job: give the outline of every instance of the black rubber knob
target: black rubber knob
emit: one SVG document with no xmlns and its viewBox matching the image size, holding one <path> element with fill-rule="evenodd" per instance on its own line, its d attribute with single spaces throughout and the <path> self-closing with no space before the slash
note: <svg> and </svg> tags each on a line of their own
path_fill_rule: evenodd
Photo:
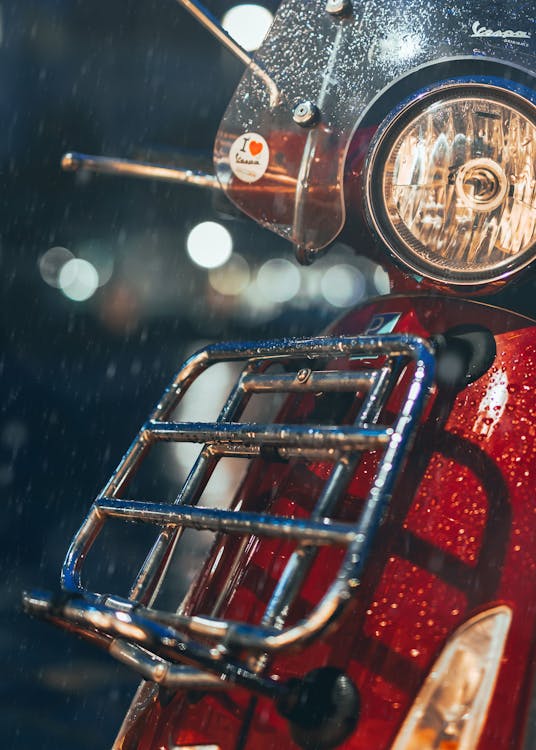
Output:
<svg viewBox="0 0 536 750">
<path fill-rule="evenodd" d="M 312 671 L 302 678 L 289 680 L 286 689 L 277 702 L 278 711 L 289 721 L 293 741 L 305 750 L 326 750 L 337 747 L 351 735 L 358 721 L 360 708 L 360 700 L 358 692 L 351 679 L 341 670 L 331 667 L 324 667 Z"/>
<path fill-rule="evenodd" d="M 486 373 L 493 363 L 496 355 L 496 346 L 495 339 L 491 331 L 483 326 L 472 324 L 467 324 L 454 327 L 433 338 L 436 349 L 436 358 L 437 362 L 436 379 L 440 387 L 456 390 L 460 390 Z"/>
</svg>

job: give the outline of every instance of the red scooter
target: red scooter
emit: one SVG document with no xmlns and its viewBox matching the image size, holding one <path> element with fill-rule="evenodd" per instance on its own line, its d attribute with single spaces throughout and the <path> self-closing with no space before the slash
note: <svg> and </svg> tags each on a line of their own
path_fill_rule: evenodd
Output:
<svg viewBox="0 0 536 750">
<path fill-rule="evenodd" d="M 468 299 L 500 288 L 533 263 L 536 255 L 536 69 L 533 4 L 441 3 L 433 8 L 419 1 L 283 0 L 261 49 L 253 60 L 193 0 L 179 2 L 249 65 L 221 123 L 214 149 L 216 177 L 113 159 L 70 154 L 66 167 L 157 176 L 221 189 L 246 215 L 292 241 L 301 263 L 312 263 L 337 238 L 390 269 L 394 292 L 351 311 L 317 338 L 220 343 L 199 351 L 183 365 L 93 505 L 71 544 L 63 567 L 60 594 L 37 591 L 25 594 L 25 608 L 94 642 L 144 677 L 114 745 L 117 750 L 328 750 L 519 750 L 533 746 L 526 726 L 533 690 L 536 624 L 536 504 L 536 401 L 532 379 L 536 364 L 535 323 L 520 315 Z M 84 571 L 112 519 L 156 526 L 156 538 L 129 591 L 116 595 L 87 589 Z M 163 441 L 199 443 L 200 453 L 173 504 L 128 495 L 129 484 L 152 449 Z M 213 422 L 179 422 L 174 413 L 191 384 L 219 362 L 240 363 L 238 379 Z M 216 539 L 186 596 L 172 609 L 159 607 L 159 594 L 173 555 L 186 529 L 212 531 Z M 203 491 L 223 458 L 248 459 L 249 467 L 233 496 L 216 508 L 203 504 Z M 260 421 L 258 403 L 272 398 Z"/>
</svg>

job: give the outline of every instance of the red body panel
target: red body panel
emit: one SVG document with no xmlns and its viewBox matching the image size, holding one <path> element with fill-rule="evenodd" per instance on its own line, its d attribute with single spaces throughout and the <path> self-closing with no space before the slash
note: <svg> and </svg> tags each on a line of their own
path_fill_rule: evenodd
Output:
<svg viewBox="0 0 536 750">
<path fill-rule="evenodd" d="M 536 453 L 536 397 L 533 385 L 536 368 L 536 330 L 527 318 L 476 303 L 434 296 L 390 297 L 376 300 L 342 318 L 330 332 L 353 335 L 366 331 L 375 315 L 399 313 L 395 329 L 428 337 L 464 323 L 484 325 L 494 333 L 498 355 L 488 372 L 455 396 L 439 391 L 432 400 L 353 603 L 338 627 L 303 650 L 276 656 L 267 669 L 283 679 L 328 664 L 348 671 L 359 691 L 363 708 L 355 732 L 341 747 L 350 750 L 388 750 L 417 693 L 449 635 L 475 613 L 503 602 L 512 608 L 513 618 L 492 702 L 479 745 L 480 750 L 513 750 L 520 747 L 532 674 L 536 609 L 536 506 L 535 495 Z M 116 747 L 143 750 L 169 749 L 186 745 L 216 745 L 225 750 L 296 750 L 286 722 L 268 700 L 254 698 L 242 689 L 210 694 L 169 694 L 147 684 L 126 723 Z M 222 590 L 229 592 L 217 615 L 257 622 L 293 546 L 274 540 L 224 538 L 214 550 L 189 599 L 190 612 L 214 614 L 213 603 Z M 287 464 L 256 461 L 238 496 L 244 509 L 266 508 L 296 515 L 307 515 L 326 473 L 325 465 L 296 462 Z M 341 551 L 326 548 L 319 554 L 288 620 L 300 618 L 323 594 L 340 561 Z M 350 520 L 358 511 L 375 461 L 373 455 L 362 461 L 338 515 Z M 307 412 L 306 396 L 287 408 Z M 231 582 L 226 578 L 238 555 Z"/>
</svg>

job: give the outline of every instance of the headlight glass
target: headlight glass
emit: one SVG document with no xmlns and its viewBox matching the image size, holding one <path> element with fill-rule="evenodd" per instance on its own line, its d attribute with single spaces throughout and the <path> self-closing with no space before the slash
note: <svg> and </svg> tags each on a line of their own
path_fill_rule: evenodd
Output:
<svg viewBox="0 0 536 750">
<path fill-rule="evenodd" d="M 398 257 L 415 272 L 437 280 L 459 284 L 479 284 L 502 278 L 530 262 L 536 254 L 536 107 L 527 97 L 496 84 L 458 82 L 445 84 L 418 96 L 390 117 L 380 130 L 371 151 L 366 182 L 367 209 L 374 228 Z"/>
</svg>

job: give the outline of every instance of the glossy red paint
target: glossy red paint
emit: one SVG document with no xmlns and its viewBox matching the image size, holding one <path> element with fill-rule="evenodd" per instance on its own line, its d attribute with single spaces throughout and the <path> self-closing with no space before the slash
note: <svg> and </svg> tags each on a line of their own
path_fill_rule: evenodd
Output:
<svg viewBox="0 0 536 750">
<path fill-rule="evenodd" d="M 513 609 L 513 618 L 493 699 L 478 749 L 509 750 L 520 748 L 533 665 L 536 622 L 536 506 L 534 499 L 536 464 L 536 397 L 532 383 L 536 365 L 536 333 L 531 320 L 478 303 L 435 296 L 390 296 L 372 302 L 342 318 L 330 331 L 340 334 L 364 333 L 375 316 L 393 312 L 401 315 L 395 329 L 429 337 L 466 322 L 486 326 L 495 334 L 497 358 L 486 374 L 455 395 L 437 390 L 421 428 L 360 586 L 349 611 L 335 629 L 306 648 L 270 660 L 268 671 L 284 679 L 329 663 L 347 671 L 360 691 L 362 710 L 355 732 L 341 747 L 350 750 L 388 750 L 419 689 L 450 634 L 474 614 L 503 602 Z M 296 750 L 286 723 L 268 700 L 253 697 L 243 690 L 209 694 L 170 694 L 146 684 L 128 727 L 116 745 L 127 750 L 168 750 L 185 745 L 217 745 L 223 750 Z M 293 546 L 276 540 L 222 538 L 190 593 L 189 612 L 214 614 L 213 604 L 222 591 L 227 592 L 217 614 L 256 623 Z M 246 509 L 269 507 L 275 512 L 306 516 L 325 476 L 327 465 L 296 462 L 287 464 L 256 461 L 237 497 Z M 340 550 L 322 549 L 289 616 L 289 622 L 302 616 L 323 594 L 340 561 Z M 373 455 L 362 461 L 339 511 L 340 518 L 353 518 L 358 510 L 374 464 Z M 313 405 L 310 397 L 290 401 L 284 411 L 305 417 Z M 227 575 L 238 557 L 239 561 L 230 580 Z"/>
</svg>

